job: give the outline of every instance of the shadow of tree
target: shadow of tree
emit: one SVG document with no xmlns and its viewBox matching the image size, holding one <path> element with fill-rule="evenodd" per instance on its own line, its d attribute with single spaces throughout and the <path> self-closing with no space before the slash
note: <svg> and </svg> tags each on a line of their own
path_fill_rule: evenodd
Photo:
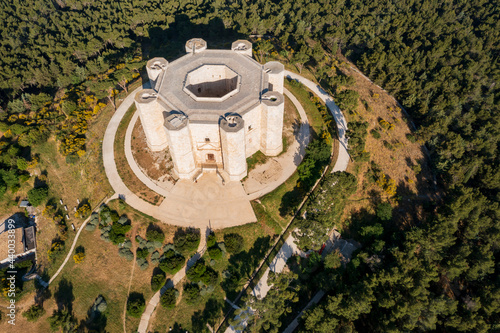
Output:
<svg viewBox="0 0 500 333">
<path fill-rule="evenodd" d="M 59 283 L 57 291 L 54 294 L 55 300 L 57 305 L 58 311 L 66 310 L 68 313 L 72 313 L 72 307 L 74 299 L 73 288 L 73 284 L 64 277 Z"/>
<path fill-rule="evenodd" d="M 243 251 L 232 255 L 229 259 L 229 264 L 225 274 L 226 274 L 226 278 L 221 282 L 221 286 L 225 292 L 228 299 L 234 299 L 237 295 L 244 284 L 249 279 L 260 262 L 270 247 L 271 245 L 271 236 L 258 237 L 252 248 L 247 251 Z"/>
<path fill-rule="evenodd" d="M 203 332 L 208 331 L 207 324 L 213 329 L 219 324 L 222 319 L 224 304 L 223 302 L 214 298 L 210 298 L 205 304 L 205 307 L 203 311 L 198 311 L 194 313 L 191 319 L 192 323 L 192 330 L 195 332 Z"/>
<path fill-rule="evenodd" d="M 35 299 L 35 304 L 41 305 L 52 296 L 52 294 L 49 288 L 46 288 L 38 282 L 38 279 L 35 279 L 35 286 L 36 290 Z M 45 269 L 42 269 L 44 270 L 38 272 L 38 274 L 43 281 L 49 281 L 50 279 L 49 275 Z"/>
<path fill-rule="evenodd" d="M 194 24 L 186 14 L 176 15 L 173 22 L 169 24 L 168 28 L 155 27 L 148 29 L 148 37 L 144 38 L 141 43 L 142 47 L 143 59 L 149 59 L 155 57 L 164 57 L 168 60 L 174 59 L 185 54 L 184 48 L 185 42 L 195 36 L 206 40 L 210 48 L 227 48 L 227 45 L 240 38 L 248 38 L 248 36 L 240 33 L 233 29 L 226 29 L 223 21 L 219 18 L 214 18 L 204 24 Z"/>
<path fill-rule="evenodd" d="M 107 324 L 107 317 L 105 313 L 106 311 L 101 312 L 99 308 L 96 305 L 96 301 L 99 299 L 103 299 L 102 295 L 99 295 L 94 303 L 87 312 L 87 317 L 85 320 L 81 320 L 79 326 L 80 330 L 91 332 L 96 332 L 103 333 L 107 331 L 105 329 Z"/>
</svg>

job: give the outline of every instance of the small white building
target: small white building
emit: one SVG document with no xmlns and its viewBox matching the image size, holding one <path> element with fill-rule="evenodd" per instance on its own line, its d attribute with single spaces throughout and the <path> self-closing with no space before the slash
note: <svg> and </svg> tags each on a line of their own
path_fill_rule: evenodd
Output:
<svg viewBox="0 0 500 333">
<path fill-rule="evenodd" d="M 284 66 L 278 62 L 272 62 L 262 65 L 252 58 L 252 44 L 244 39 L 233 42 L 231 50 L 210 50 L 203 39 L 191 39 L 186 44 L 186 55 L 170 63 L 163 58 L 154 58 L 148 61 L 147 70 L 152 89 L 145 89 L 137 93 L 135 100 L 149 148 L 153 151 L 162 151 L 168 147 L 173 160 L 174 170 L 179 178 L 192 179 L 202 171 L 224 170 L 231 180 L 240 180 L 247 175 L 246 158 L 259 151 L 268 156 L 277 156 L 283 149 L 282 141 L 284 102 L 283 92 Z"/>
</svg>

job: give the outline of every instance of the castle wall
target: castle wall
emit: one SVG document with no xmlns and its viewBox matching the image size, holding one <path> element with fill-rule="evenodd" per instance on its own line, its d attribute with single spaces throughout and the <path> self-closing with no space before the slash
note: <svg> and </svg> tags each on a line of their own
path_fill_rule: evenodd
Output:
<svg viewBox="0 0 500 333">
<path fill-rule="evenodd" d="M 284 65 L 280 63 L 275 61 L 271 61 L 264 65 L 264 70 L 267 72 L 268 76 L 269 90 L 278 92 L 282 94 L 284 90 Z"/>
<path fill-rule="evenodd" d="M 145 132 L 148 146 L 151 150 L 157 152 L 165 149 L 168 145 L 167 138 L 163 127 L 164 119 L 161 108 L 156 101 L 156 97 L 153 90 L 142 90 L 136 95 L 135 104 L 140 116 L 141 122 Z"/>
<path fill-rule="evenodd" d="M 261 117 L 262 107 L 260 103 L 259 105 L 252 110 L 244 114 L 243 117 L 245 125 L 245 156 L 249 157 L 258 151 L 261 147 Z"/>
<path fill-rule="evenodd" d="M 196 166 L 192 146 L 191 134 L 188 125 L 181 128 L 176 130 L 169 130 L 165 128 L 165 132 L 168 138 L 169 149 L 174 164 L 174 168 L 179 178 L 191 178 L 196 170 Z"/>
<path fill-rule="evenodd" d="M 223 153 L 224 163 L 224 170 L 230 175 L 230 180 L 237 181 L 243 179 L 247 174 L 247 166 L 245 152 L 245 130 L 243 127 L 237 131 L 227 131 L 221 128 L 221 143 L 224 154 Z"/>
<path fill-rule="evenodd" d="M 263 95 L 262 106 L 262 117 L 261 124 L 262 128 L 261 143 L 261 151 L 268 156 L 276 156 L 282 151 L 283 147 L 282 136 L 283 128 L 284 106 L 284 99 L 283 95 L 277 92 L 269 92 Z"/>
<path fill-rule="evenodd" d="M 219 125 L 216 123 L 208 123 L 204 124 L 200 123 L 189 123 L 189 125 L 192 141 L 196 165 L 199 167 L 203 164 L 211 164 L 216 163 L 219 167 L 223 168 L 223 163 L 219 130 Z M 214 160 L 210 160 L 211 156 L 209 154 L 213 155 Z M 209 138 L 209 141 L 205 140 Z"/>
</svg>

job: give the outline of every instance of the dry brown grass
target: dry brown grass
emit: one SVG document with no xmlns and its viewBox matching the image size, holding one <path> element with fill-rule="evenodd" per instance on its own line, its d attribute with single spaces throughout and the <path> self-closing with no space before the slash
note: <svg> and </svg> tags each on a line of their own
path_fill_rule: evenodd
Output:
<svg viewBox="0 0 500 333">
<path fill-rule="evenodd" d="M 347 171 L 358 175 L 358 190 L 346 207 L 346 212 L 353 213 L 365 208 L 370 212 L 374 212 L 374 204 L 382 200 L 390 200 L 394 205 L 398 205 L 396 212 L 402 217 L 405 225 L 411 224 L 414 218 L 420 218 L 422 213 L 421 202 L 428 200 L 435 192 L 432 180 L 432 174 L 421 142 L 412 143 L 408 140 L 406 135 L 411 133 L 407 118 L 403 114 L 393 97 L 358 73 L 347 66 L 343 68 L 344 73 L 355 78 L 356 82 L 354 86 L 347 88 L 356 91 L 360 94 L 358 109 L 358 115 L 345 113 L 347 120 L 355 120 L 361 118 L 369 123 L 365 150 L 370 153 L 370 160 L 376 163 L 387 177 L 394 180 L 397 186 L 397 194 L 393 197 L 386 193 L 376 183 L 370 183 L 366 173 L 370 167 L 369 163 L 350 163 Z M 382 128 L 378 122 L 382 119 L 392 124 L 395 128 L 387 130 Z M 378 130 L 382 137 L 377 139 L 369 132 L 373 129 Z M 422 171 L 417 175 L 411 166 L 421 164 Z M 384 141 L 392 145 L 393 149 L 386 147 Z"/>
<path fill-rule="evenodd" d="M 133 128 L 131 146 L 133 155 L 136 162 L 146 175 L 150 178 L 156 180 L 161 180 L 165 177 L 173 182 L 173 177 L 172 173 L 173 163 L 168 148 L 164 151 L 156 152 L 152 152 L 147 145 L 146 137 L 139 117 Z"/>
</svg>

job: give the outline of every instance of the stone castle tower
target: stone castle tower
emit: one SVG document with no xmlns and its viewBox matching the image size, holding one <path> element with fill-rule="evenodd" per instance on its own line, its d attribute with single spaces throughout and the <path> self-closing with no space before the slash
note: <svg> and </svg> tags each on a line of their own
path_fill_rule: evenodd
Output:
<svg viewBox="0 0 500 333">
<path fill-rule="evenodd" d="M 283 92 L 284 66 L 278 62 L 269 62 L 262 66 L 252 58 L 252 44 L 244 39 L 233 42 L 231 50 L 209 50 L 204 39 L 191 39 L 186 44 L 186 55 L 170 63 L 163 58 L 153 58 L 147 62 L 147 71 L 152 89 L 145 89 L 137 93 L 135 101 L 146 136 L 148 146 L 153 151 L 160 151 L 169 148 L 173 160 L 174 170 L 179 178 L 192 179 L 201 172 L 212 170 L 222 171 L 229 176 L 229 180 L 240 180 L 247 175 L 247 166 L 246 159 L 259 150 L 267 156 L 276 156 L 283 150 L 282 141 L 284 102 Z"/>
</svg>

